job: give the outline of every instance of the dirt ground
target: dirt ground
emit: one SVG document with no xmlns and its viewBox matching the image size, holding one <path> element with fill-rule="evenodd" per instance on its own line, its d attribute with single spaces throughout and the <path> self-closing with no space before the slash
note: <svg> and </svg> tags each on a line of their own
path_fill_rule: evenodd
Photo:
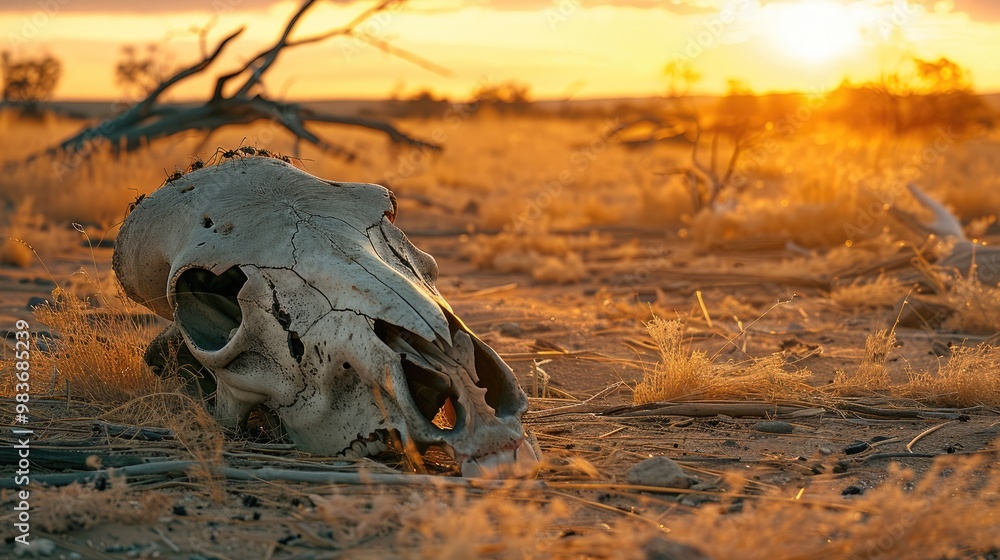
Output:
<svg viewBox="0 0 1000 560">
<path fill-rule="evenodd" d="M 314 495 L 333 493 L 371 515 L 379 495 L 400 504 L 429 499 L 415 510 L 430 512 L 434 494 L 447 488 L 306 484 L 164 478 L 144 482 L 121 498 L 118 514 L 102 516 L 97 523 L 71 521 L 59 531 L 32 530 L 32 539 L 52 542 L 59 558 L 158 558 L 509 557 L 630 557 L 667 558 L 734 557 L 692 537 L 676 540 L 691 546 L 657 552 L 657 534 L 673 542 L 672 524 L 700 509 L 725 504 L 735 512 L 751 495 L 819 503 L 835 508 L 855 503 L 879 485 L 895 483 L 892 461 L 923 474 L 938 455 L 978 454 L 981 472 L 997 467 L 998 411 L 984 409 L 946 410 L 886 399 L 856 399 L 844 405 L 790 402 L 745 411 L 726 401 L 713 408 L 674 412 L 632 406 L 632 388 L 659 358 L 644 326 L 653 304 L 685 319 L 686 336 L 718 361 L 740 361 L 781 351 L 792 368 L 808 368 L 814 387 L 832 383 L 836 371 L 856 369 L 871 331 L 893 326 L 894 309 L 849 309 L 833 304 L 823 288 L 769 279 L 768 273 L 799 254 L 781 249 L 719 253 L 707 268 L 688 242 L 649 228 L 599 228 L 609 247 L 635 246 L 632 259 L 590 253 L 583 281 L 565 285 L 534 282 L 529 275 L 479 270 L 461 255 L 469 236 L 441 228 L 447 217 L 404 199 L 399 226 L 440 262 L 439 289 L 463 319 L 510 363 L 532 403 L 525 424 L 535 435 L 547 461 L 536 482 L 503 490 L 527 512 L 538 503 L 560 501 L 574 506 L 560 519 L 541 516 L 520 540 L 484 540 L 475 548 L 462 548 L 429 529 L 413 529 L 410 541 L 394 526 L 342 531 L 317 516 Z M 33 450 L 99 449 L 110 456 L 185 458 L 184 449 L 171 440 L 145 441 L 89 429 L 95 412 L 89 405 L 53 395 L 36 398 Z M 83 247 L 62 258 L 45 258 L 47 268 L 0 269 L 0 324 L 11 346 L 16 319 L 33 320 L 27 305 L 31 297 L 48 298 L 55 279 L 63 284 L 76 269 L 94 269 L 89 250 Z M 894 376 L 935 369 L 952 345 L 971 340 L 967 335 L 899 327 L 898 345 L 888 362 Z M 676 460 L 694 481 L 688 489 L 639 489 L 627 486 L 626 473 L 634 464 L 657 455 Z M 238 467 L 324 462 L 292 450 L 231 438 L 226 444 L 227 462 Z M 36 528 L 55 513 L 44 510 L 63 502 L 73 520 L 72 505 L 97 508 L 97 503 L 57 493 L 54 498 L 36 498 Z M 454 490 L 452 509 L 468 511 L 472 498 L 497 492 L 485 484 Z M 111 248 L 95 250 L 97 270 L 110 271 Z M 6 522 L 0 557 L 12 554 L 14 529 Z M 791 433 L 770 433 L 763 420 L 787 421 Z M 455 531 L 489 531 L 442 515 Z M 16 495 L 3 490 L 4 519 L 9 519 Z M 3 399 L 2 419 L 11 425 L 12 399 Z M 708 326 L 694 291 L 698 290 L 714 323 Z M 2 477 L 12 476 L 15 467 L 5 458 Z M 165 496 L 164 501 L 142 501 L 149 492 Z M 37 466 L 33 476 L 56 471 Z M 5 448 L 14 443 L 9 432 L 3 435 Z M 594 538 L 611 534 L 614 545 Z M 788 550 L 774 557 L 799 557 Z"/>
</svg>

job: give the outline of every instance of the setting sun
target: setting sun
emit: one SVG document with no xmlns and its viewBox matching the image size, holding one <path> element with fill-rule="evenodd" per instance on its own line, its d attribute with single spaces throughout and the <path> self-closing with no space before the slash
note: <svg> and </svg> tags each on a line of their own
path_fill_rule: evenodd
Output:
<svg viewBox="0 0 1000 560">
<path fill-rule="evenodd" d="M 824 0 L 818 0 L 795 3 L 781 3 L 772 5 L 775 12 L 769 38 L 771 43 L 784 55 L 804 62 L 815 63 L 826 62 L 849 54 L 859 48 L 862 43 L 860 23 L 844 5 Z"/>
</svg>

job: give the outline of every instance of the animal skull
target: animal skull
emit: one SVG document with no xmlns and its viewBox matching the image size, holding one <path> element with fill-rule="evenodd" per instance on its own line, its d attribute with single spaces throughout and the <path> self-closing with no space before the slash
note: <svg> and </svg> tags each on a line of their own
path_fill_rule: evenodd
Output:
<svg viewBox="0 0 1000 560">
<path fill-rule="evenodd" d="M 384 450 L 387 434 L 423 450 L 436 445 L 454 457 L 464 476 L 531 476 L 537 468 L 539 454 L 519 423 L 528 403 L 510 368 L 463 324 L 434 287 L 438 267 L 432 257 L 416 248 L 394 224 L 396 205 L 392 193 L 380 185 L 323 181 L 275 158 L 247 157 L 205 167 L 171 181 L 141 201 L 123 224 L 115 247 L 114 268 L 128 296 L 170 320 L 194 358 L 213 372 L 217 382 L 215 415 L 229 425 L 245 422 L 253 407 L 263 404 L 276 414 L 292 440 L 302 449 L 321 454 L 373 454 Z M 449 421 L 442 428 L 431 421 L 440 414 Z"/>
</svg>

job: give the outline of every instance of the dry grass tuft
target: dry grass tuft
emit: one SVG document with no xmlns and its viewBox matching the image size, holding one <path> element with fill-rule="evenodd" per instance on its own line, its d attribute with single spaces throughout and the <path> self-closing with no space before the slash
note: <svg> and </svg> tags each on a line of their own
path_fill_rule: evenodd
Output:
<svg viewBox="0 0 1000 560">
<path fill-rule="evenodd" d="M 164 493 L 152 491 L 130 492 L 124 478 L 112 478 L 102 490 L 76 483 L 60 488 L 37 488 L 31 491 L 32 524 L 42 531 L 50 533 L 64 533 L 88 529 L 103 523 L 119 523 L 129 525 L 151 524 L 167 512 L 174 499 Z"/>
<path fill-rule="evenodd" d="M 899 396 L 950 407 L 966 407 L 977 406 L 996 407 L 1000 406 L 1000 348 L 984 344 L 973 347 L 953 347 L 951 357 L 941 365 L 937 374 L 925 373 L 911 374 L 907 384 L 894 388 L 893 393 Z"/>
<path fill-rule="evenodd" d="M 539 500 L 534 495 L 521 499 L 498 491 L 484 496 L 470 495 L 462 489 L 452 492 L 413 493 L 406 497 L 385 493 L 370 495 L 309 495 L 315 506 L 314 515 L 329 527 L 339 548 L 346 549 L 362 546 L 375 557 L 379 555 L 371 547 L 388 546 L 397 551 L 413 551 L 406 557 L 444 560 L 487 557 L 506 558 L 550 558 L 562 544 L 555 537 L 559 536 L 558 525 L 572 510 L 560 499 Z"/>
<path fill-rule="evenodd" d="M 738 398 L 757 398 L 772 401 L 776 399 L 812 391 L 804 382 L 812 375 L 807 369 L 791 372 L 785 371 L 785 360 L 781 354 L 774 354 L 747 362 L 718 364 L 712 362 L 703 351 L 693 350 L 683 339 L 683 323 L 679 320 L 666 320 L 656 317 L 645 326 L 660 351 L 660 360 L 651 371 L 646 371 L 642 381 L 635 387 L 634 402 L 638 404 L 686 398 L 715 399 Z"/>
<path fill-rule="evenodd" d="M 894 330 L 879 329 L 866 337 L 865 351 L 858 368 L 853 375 L 841 370 L 836 372 L 833 389 L 842 395 L 865 396 L 890 390 L 891 382 L 889 372 L 886 366 L 891 353 L 897 346 Z"/>
<path fill-rule="evenodd" d="M 713 380 L 713 365 L 704 352 L 691 349 L 690 345 L 684 342 L 682 320 L 666 320 L 655 317 L 646 326 L 647 331 L 659 349 L 660 359 L 652 371 L 646 371 L 643 379 L 634 389 L 634 402 L 643 403 L 674 399 L 699 393 L 705 389 Z"/>
<path fill-rule="evenodd" d="M 946 321 L 944 327 L 966 333 L 977 333 L 992 334 L 1000 332 L 1000 288 L 983 284 L 974 269 L 970 274 L 964 277 L 957 275 L 946 285 L 950 285 L 947 296 L 949 306 L 955 310 L 955 314 Z"/>
<path fill-rule="evenodd" d="M 901 298 L 905 297 L 909 289 L 907 285 L 898 279 L 890 276 L 880 275 L 873 280 L 865 281 L 858 279 L 849 284 L 834 287 L 830 294 L 830 299 L 836 304 L 849 308 L 867 308 L 892 307 L 896 305 Z"/>
<path fill-rule="evenodd" d="M 535 281 L 562 284 L 575 282 L 586 276 L 587 270 L 581 252 L 605 246 L 608 242 L 594 233 L 582 236 L 561 235 L 550 233 L 547 224 L 542 220 L 519 232 L 506 230 L 494 235 L 478 235 L 468 244 L 463 252 L 477 267 L 505 272 L 529 273 Z"/>
<path fill-rule="evenodd" d="M 980 458 L 954 459 L 938 460 L 919 481 L 914 472 L 894 464 L 890 466 L 887 482 L 849 503 L 854 509 L 837 509 L 806 505 L 790 500 L 747 501 L 740 513 L 727 513 L 729 505 L 700 507 L 692 515 L 675 517 L 668 524 L 672 537 L 702 549 L 709 557 L 772 560 L 815 558 L 980 558 L 1000 547 L 1000 532 L 995 531 L 1000 515 L 1000 477 Z M 843 505 L 843 499 L 832 499 L 832 504 Z"/>
<path fill-rule="evenodd" d="M 113 406 L 126 403 L 139 396 L 176 390 L 176 383 L 162 379 L 154 374 L 144 362 L 143 355 L 151 335 L 150 329 L 134 316 L 124 313 L 94 309 L 88 301 L 58 288 L 53 291 L 51 301 L 34 309 L 36 321 L 46 325 L 60 337 L 47 340 L 49 351 L 33 353 L 33 369 L 39 373 L 33 379 L 33 386 L 40 394 L 54 392 L 65 393 L 67 384 L 70 395 L 101 406 Z"/>
<path fill-rule="evenodd" d="M 420 515 L 408 516 L 397 542 L 407 549 L 422 551 L 427 558 L 450 559 L 458 560 L 471 557 L 503 556 L 519 556 L 526 552 L 540 558 L 546 557 L 545 550 L 539 550 L 553 531 L 553 526 L 571 511 L 561 500 L 554 499 L 545 504 L 532 501 L 518 502 L 505 495 L 492 495 L 470 498 L 465 493 L 455 492 L 448 501 L 435 499 L 424 505 Z"/>
</svg>

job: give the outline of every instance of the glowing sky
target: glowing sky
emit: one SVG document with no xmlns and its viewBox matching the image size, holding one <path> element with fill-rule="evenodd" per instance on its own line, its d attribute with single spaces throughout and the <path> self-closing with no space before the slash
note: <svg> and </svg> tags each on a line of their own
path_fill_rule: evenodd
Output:
<svg viewBox="0 0 1000 560">
<path fill-rule="evenodd" d="M 292 99 L 383 97 L 402 85 L 407 93 L 423 87 L 461 98 L 482 82 L 514 79 L 530 84 L 535 98 L 644 96 L 662 94 L 667 84 L 661 70 L 670 59 L 689 59 L 703 77 L 696 90 L 709 93 L 722 92 L 729 78 L 739 79 L 757 92 L 824 89 L 836 86 L 846 75 L 857 82 L 897 68 L 900 59 L 911 54 L 926 58 L 949 57 L 970 70 L 979 91 L 1000 92 L 1000 1 L 990 0 L 412 0 L 405 10 L 380 16 L 364 29 L 452 70 L 450 76 L 440 76 L 355 41 L 339 39 L 286 51 L 266 80 L 272 94 Z M 0 4 L 0 48 L 24 53 L 51 52 L 64 62 L 58 99 L 112 99 L 122 95 L 113 82 L 113 70 L 123 44 L 163 43 L 180 64 L 198 55 L 197 39 L 184 31 L 219 16 L 210 38 L 215 39 L 244 24 L 248 29 L 214 68 L 229 69 L 272 41 L 299 2 L 267 2 L 260 0 L 174 0 L 170 2 L 143 2 L 136 0 L 6 0 Z M 300 36 L 338 26 L 369 3 L 328 2 L 315 7 L 301 25 Z M 174 92 L 173 99 L 201 97 L 212 89 L 208 76 Z"/>
</svg>

